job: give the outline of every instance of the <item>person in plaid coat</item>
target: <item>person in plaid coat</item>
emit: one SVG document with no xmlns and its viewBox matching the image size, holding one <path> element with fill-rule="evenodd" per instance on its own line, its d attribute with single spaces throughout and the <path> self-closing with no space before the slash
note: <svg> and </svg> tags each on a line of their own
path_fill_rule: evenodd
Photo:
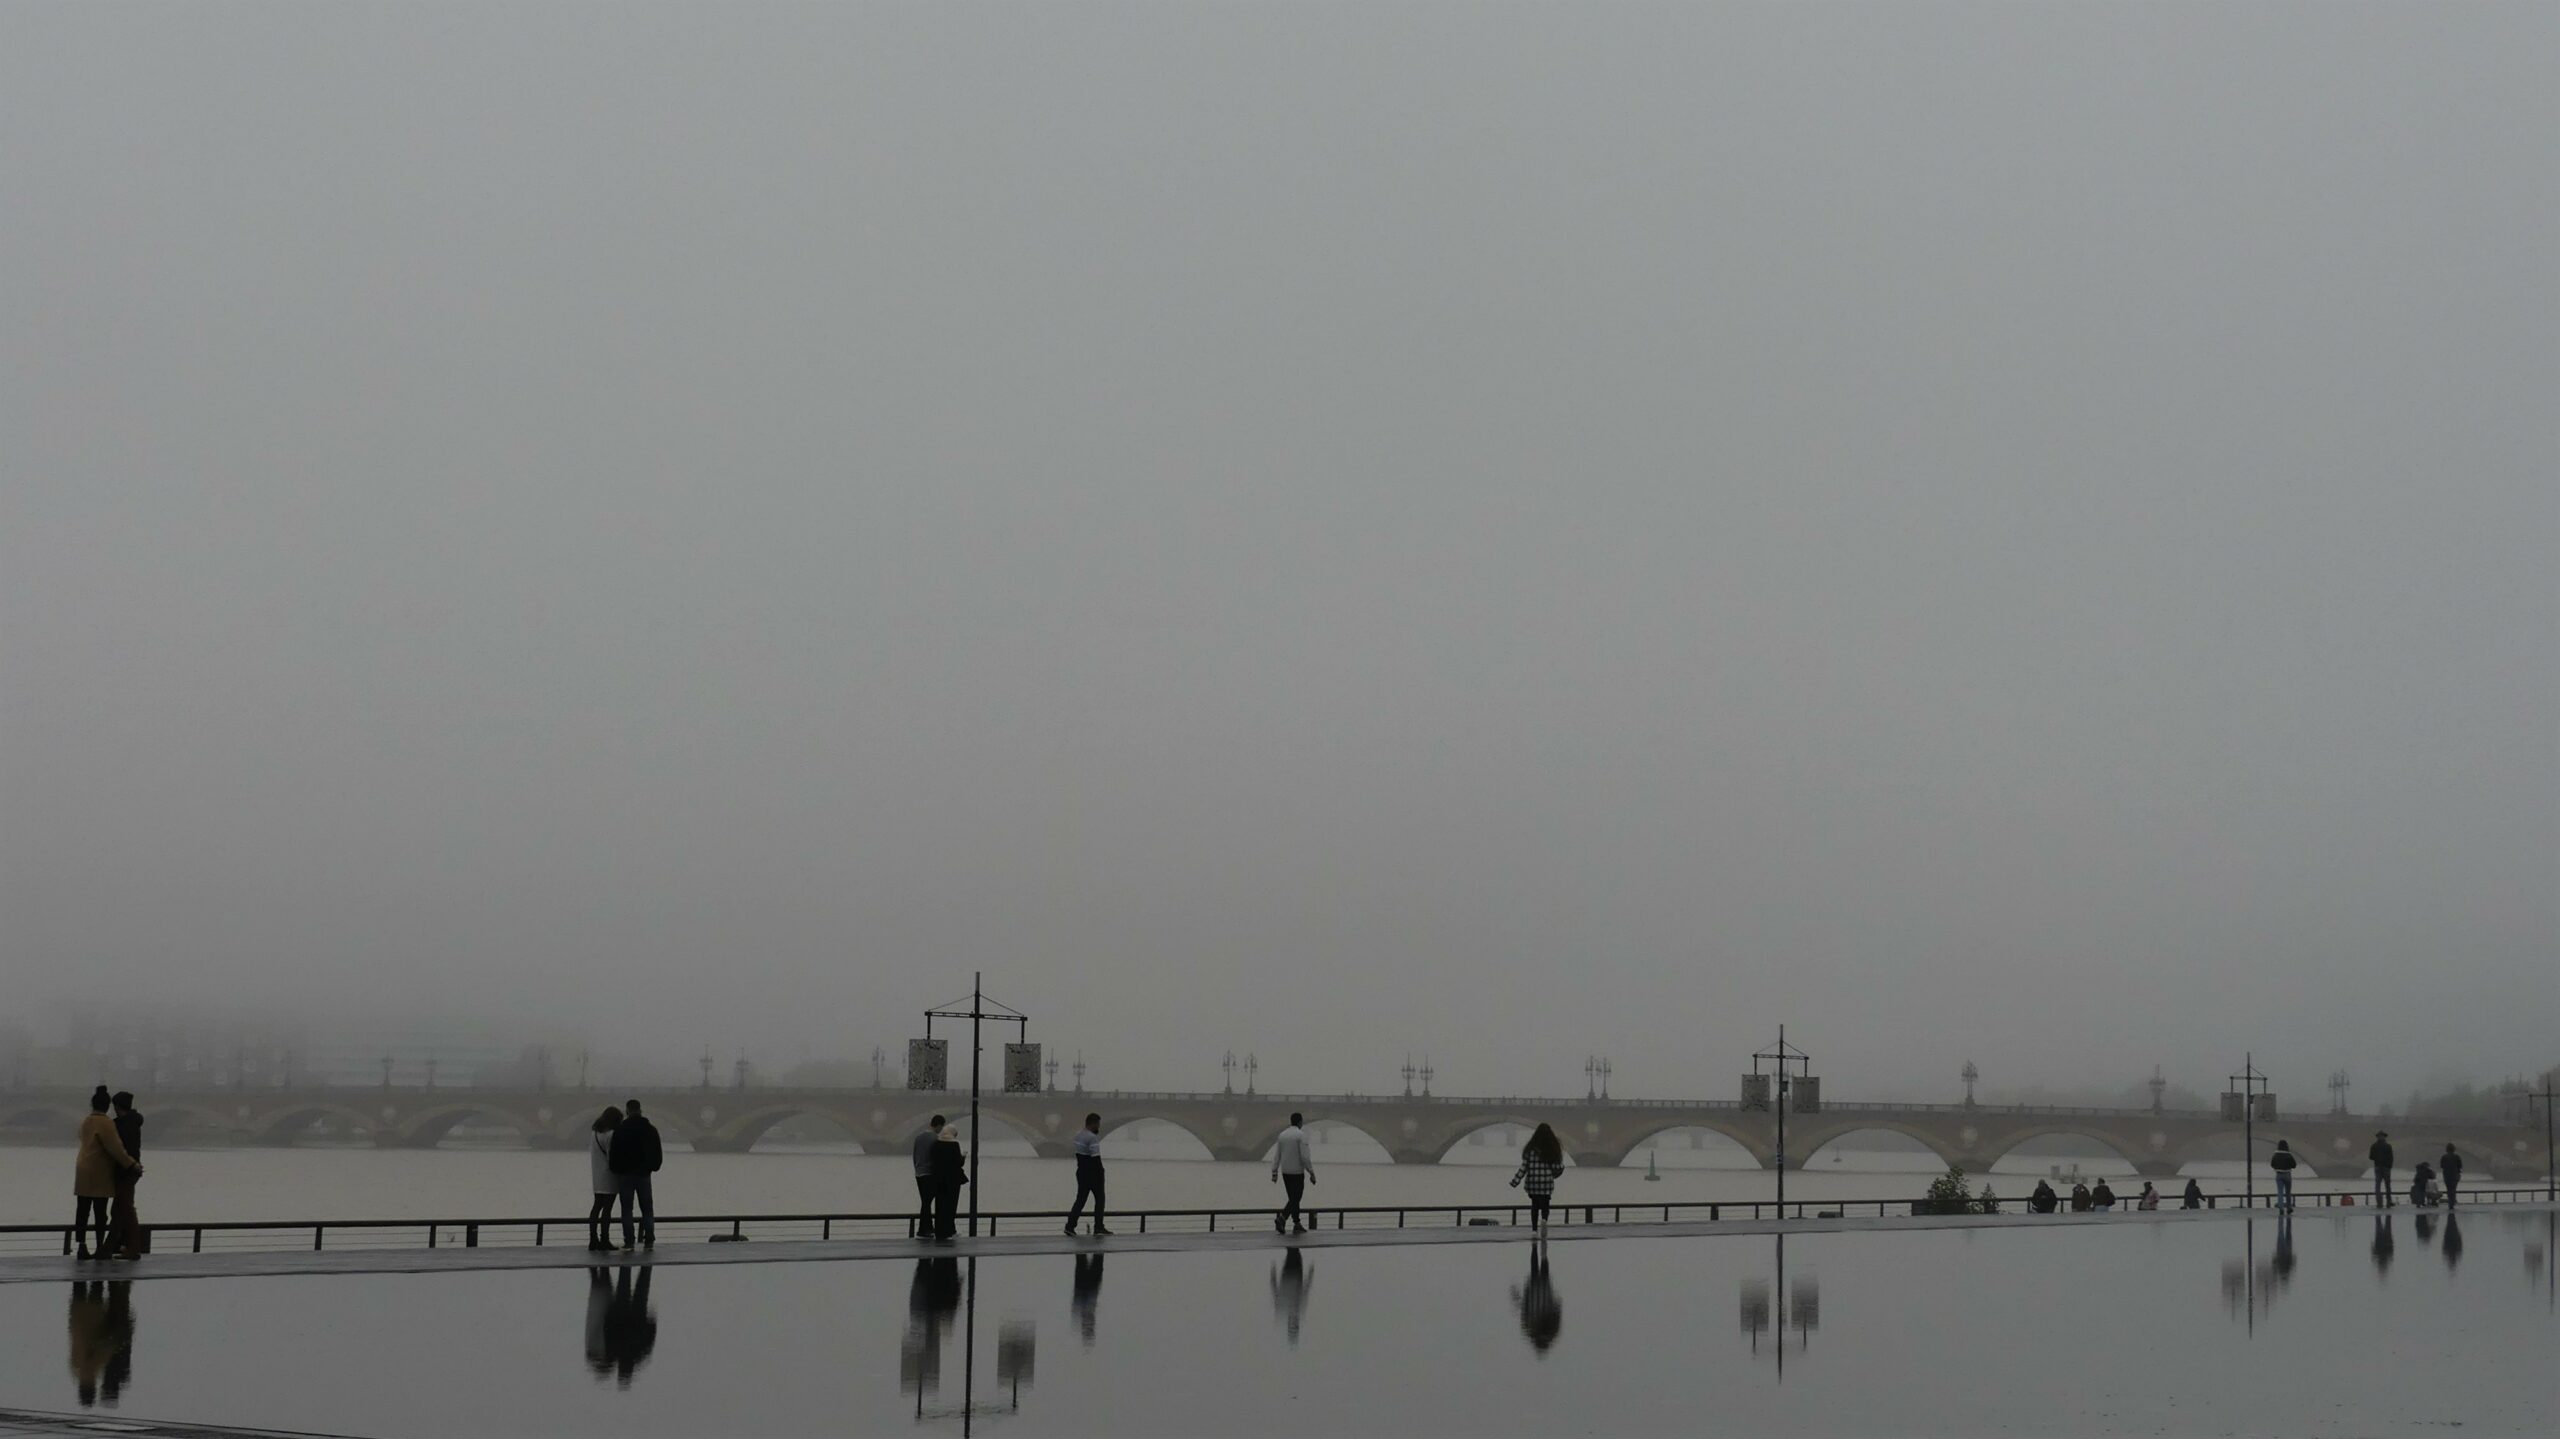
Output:
<svg viewBox="0 0 2560 1439">
<path fill-rule="evenodd" d="M 1549 1209 L 1554 1186 L 1563 1169 L 1563 1154 L 1560 1141 L 1549 1124 L 1541 1122 L 1523 1147 L 1521 1163 L 1510 1180 L 1511 1187 L 1524 1188 L 1530 1200 L 1532 1226 L 1543 1236 L 1547 1227 Z"/>
</svg>

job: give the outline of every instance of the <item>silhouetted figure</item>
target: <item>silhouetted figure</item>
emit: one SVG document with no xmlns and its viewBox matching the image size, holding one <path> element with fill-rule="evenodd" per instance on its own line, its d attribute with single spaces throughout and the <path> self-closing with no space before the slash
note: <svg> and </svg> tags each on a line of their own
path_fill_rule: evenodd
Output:
<svg viewBox="0 0 2560 1439">
<path fill-rule="evenodd" d="M 2070 1193 L 2070 1208 L 2072 1212 L 2088 1212 L 2093 1207 L 2093 1193 L 2085 1183 L 2075 1181 Z"/>
<path fill-rule="evenodd" d="M 2027 1202 L 2032 1213 L 2049 1214 L 2056 1212 L 2059 1202 L 2059 1196 L 2049 1182 L 2039 1179 Z"/>
<path fill-rule="evenodd" d="M 2395 1246 L 2391 1218 L 2386 1214 L 2376 1215 L 2371 1246 L 2371 1258 L 2378 1275 L 2386 1276 L 2394 1255 Z"/>
<path fill-rule="evenodd" d="M 1073 1235 L 1088 1198 L 1092 1200 L 1094 1208 L 1093 1233 L 1099 1236 L 1111 1234 L 1105 1222 L 1105 1179 L 1101 1148 L 1100 1117 L 1098 1113 L 1089 1113 L 1073 1140 L 1077 1187 L 1075 1198 L 1066 1221 L 1064 1233 Z"/>
<path fill-rule="evenodd" d="M 2441 1251 L 2449 1273 L 2455 1270 L 2458 1265 L 2463 1248 L 2463 1243 L 2458 1216 L 2449 1212 L 2445 1217 Z"/>
<path fill-rule="evenodd" d="M 1106 1256 L 1098 1250 L 1076 1253 L 1071 1306 L 1084 1346 L 1091 1347 L 1094 1342 L 1096 1330 L 1096 1308 L 1104 1274 L 1103 1263 Z"/>
<path fill-rule="evenodd" d="M 130 1374 L 134 1322 L 130 1306 L 130 1281 L 86 1281 L 73 1284 L 68 1318 L 69 1358 L 81 1407 L 116 1406 Z"/>
<path fill-rule="evenodd" d="M 2431 1207 L 2435 1204 L 2434 1169 L 2425 1159 L 2415 1165 L 2409 1197 L 2413 1205 L 2420 1207 Z"/>
<path fill-rule="evenodd" d="M 963 1281 L 957 1257 L 943 1255 L 919 1257 L 910 1286 L 908 1324 L 902 1341 L 901 1391 L 922 1397 L 938 1390 L 942 1341 L 953 1327 L 963 1296 Z"/>
<path fill-rule="evenodd" d="M 2118 1198 L 2103 1177 L 2091 1194 L 2091 1208 L 2101 1212 L 2111 1212 Z"/>
<path fill-rule="evenodd" d="M 612 1140 L 624 1117 L 620 1107 L 608 1105 L 592 1124 L 588 1152 L 590 1161 L 591 1203 L 589 1212 L 587 1248 L 593 1252 L 611 1251 L 611 1217 L 619 1187 L 612 1165 Z"/>
<path fill-rule="evenodd" d="M 2464 1160 L 2449 1142 L 2437 1164 L 2444 1191 L 2444 1203 L 2449 1209 L 2458 1205 L 2458 1189 L 2464 1169 Z"/>
<path fill-rule="evenodd" d="M 2190 1177 L 2184 1187 L 2181 1205 L 2182 1209 L 2195 1210 L 2204 1208 L 2204 1195 L 2198 1180 Z"/>
<path fill-rule="evenodd" d="M 1289 1345 L 1293 1348 L 1298 1345 L 1312 1280 L 1301 1249 L 1291 1247 L 1273 1270 L 1270 1281 L 1275 1313 L 1283 1324 Z"/>
<path fill-rule="evenodd" d="M 139 1222 L 136 1189 L 141 1173 L 143 1115 L 135 1109 L 135 1096 L 127 1090 L 112 1095 L 113 1123 L 133 1166 L 116 1174 L 107 1251 L 119 1258 L 137 1261 L 147 1250 L 147 1236 Z"/>
<path fill-rule="evenodd" d="M 1560 1141 L 1548 1123 L 1541 1122 L 1522 1148 L 1522 1159 L 1510 1181 L 1511 1186 L 1524 1188 L 1531 1205 L 1531 1225 L 1542 1239 L 1546 1234 L 1553 1190 L 1563 1171 L 1563 1156 Z"/>
<path fill-rule="evenodd" d="M 663 1166 L 663 1146 L 657 1129 L 643 1114 L 640 1100 L 630 1099 L 625 1102 L 623 1121 L 613 1130 L 608 1149 L 608 1160 L 619 1202 L 624 1250 L 655 1246 L 653 1176 Z M 635 1203 L 640 1217 L 636 1228 L 634 1221 Z"/>
<path fill-rule="evenodd" d="M 944 1115 L 935 1114 L 911 1143 L 913 1171 L 918 1197 L 918 1205 L 910 1236 L 917 1239 L 928 1239 L 934 1236 L 935 1221 L 934 1214 L 936 1189 L 933 1174 L 932 1148 L 947 1121 Z"/>
<path fill-rule="evenodd" d="M 2289 1212 L 2295 1208 L 2293 1192 L 2294 1174 L 2298 1161 L 2290 1150 L 2288 1141 L 2279 1140 L 2268 1162 L 2273 1173 L 2277 1191 L 2276 1206 L 2279 1210 Z"/>
<path fill-rule="evenodd" d="M 2289 1284 L 2296 1262 L 2290 1211 L 2279 1211 L 2275 1247 L 2270 1270 L 2280 1287 Z"/>
<path fill-rule="evenodd" d="M 2373 1202 L 2380 1207 L 2390 1207 L 2395 1198 L 2392 1187 L 2391 1172 L 2394 1160 L 2394 1153 L 2386 1131 L 2377 1131 L 2374 1142 L 2368 1149 L 2368 1158 L 2373 1168 Z"/>
<path fill-rule="evenodd" d="M 120 1174 L 140 1167 L 125 1150 L 119 1133 L 107 1114 L 111 1101 L 106 1087 L 100 1084 L 90 1098 L 91 1113 L 80 1122 L 75 1167 L 75 1230 L 78 1258 L 85 1261 L 92 1257 L 90 1237 L 93 1230 L 96 1238 L 95 1258 L 106 1259 L 112 1252 L 107 1245 L 110 1208 Z"/>
<path fill-rule="evenodd" d="M 1530 1271 L 1526 1285 L 1514 1288 L 1512 1297 L 1519 1312 L 1522 1331 L 1540 1358 L 1554 1345 L 1560 1333 L 1562 1317 L 1561 1303 L 1554 1291 L 1546 1246 L 1533 1246 L 1530 1253 Z"/>
<path fill-rule="evenodd" d="M 1275 1216 L 1275 1231 L 1302 1233 L 1301 1206 L 1305 1185 L 1314 1182 L 1315 1173 L 1302 1113 L 1292 1112 L 1288 1125 L 1275 1140 L 1271 1173 L 1273 1180 L 1284 1185 L 1285 1203 Z"/>
<path fill-rule="evenodd" d="M 937 1137 L 931 1152 L 932 1177 L 934 1182 L 934 1237 L 939 1242 L 951 1242 L 957 1233 L 957 1214 L 961 1188 L 969 1182 L 957 1127 L 945 1126 Z"/>
<path fill-rule="evenodd" d="M 606 1266 L 590 1266 L 586 1321 L 586 1361 L 598 1380 L 611 1375 L 619 1388 L 629 1388 L 636 1373 L 653 1351 L 657 1336 L 657 1323 L 650 1309 L 650 1287 L 655 1268 L 648 1266 L 617 1265 L 608 1280 Z"/>
</svg>

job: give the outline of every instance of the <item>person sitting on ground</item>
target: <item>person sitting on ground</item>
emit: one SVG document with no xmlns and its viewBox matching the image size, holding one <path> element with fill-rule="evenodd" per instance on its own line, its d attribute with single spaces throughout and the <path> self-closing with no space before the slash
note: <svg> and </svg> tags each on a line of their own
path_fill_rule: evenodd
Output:
<svg viewBox="0 0 2560 1439">
<path fill-rule="evenodd" d="M 2154 1184 L 2146 1180 L 2136 1202 L 2136 1208 L 2138 1212 L 2156 1211 L 2159 1207 L 2160 1197 Z"/>
<path fill-rule="evenodd" d="M 2116 1201 L 2116 1194 L 2102 1177 L 2092 1194 L 2092 1207 L 2099 1211 L 2112 1211 Z"/>
<path fill-rule="evenodd" d="M 2049 1182 L 2040 1179 L 2032 1192 L 2029 1202 L 2031 1212 L 2049 1214 L 2055 1212 L 2058 1204 L 2058 1195 Z"/>
<path fill-rule="evenodd" d="M 2414 1206 L 2431 1207 L 2434 1203 L 2434 1168 L 2428 1161 L 2420 1160 L 2414 1168 L 2409 1196 L 2410 1201 Z"/>
<path fill-rule="evenodd" d="M 2075 1181 L 2070 1194 L 2070 1209 L 2074 1212 L 2086 1212 L 2091 1209 L 2093 1198 L 2091 1190 L 2084 1182 Z"/>
<path fill-rule="evenodd" d="M 2187 1181 L 2183 1194 L 2182 1209 L 2196 1210 L 2204 1208 L 2204 1195 L 2198 1180 L 2191 1177 Z"/>
</svg>

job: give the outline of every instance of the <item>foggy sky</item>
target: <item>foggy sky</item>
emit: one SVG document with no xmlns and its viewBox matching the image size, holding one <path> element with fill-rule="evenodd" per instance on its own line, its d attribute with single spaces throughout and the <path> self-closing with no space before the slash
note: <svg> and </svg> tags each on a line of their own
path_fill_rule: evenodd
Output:
<svg viewBox="0 0 2560 1439">
<path fill-rule="evenodd" d="M 1967 1057 L 1995 1084 L 2171 1077 L 2209 1092 L 2251 1047 L 2291 1102 L 2343 1065 L 2367 1102 L 2447 1067 L 2491 1077 L 2560 1059 L 2560 486 L 2560 118 L 2550 5 L 1506 6 L 8 6 L 0 32 L 0 1011 L 89 997 L 284 1005 L 358 1020 L 432 1009 L 583 1028 L 604 1048 L 866 1054 L 966 988 L 971 967 L 1107 1086 L 1205 1087 L 1226 1049 L 1259 1054 L 1263 1088 L 1392 1090 L 1403 1055 L 1430 1053 L 1443 1091 L 1579 1093 L 1587 1053 L 1613 1057 L 1619 1093 L 1720 1096 L 1782 1020 L 1839 1094 L 1952 1093 Z"/>
</svg>

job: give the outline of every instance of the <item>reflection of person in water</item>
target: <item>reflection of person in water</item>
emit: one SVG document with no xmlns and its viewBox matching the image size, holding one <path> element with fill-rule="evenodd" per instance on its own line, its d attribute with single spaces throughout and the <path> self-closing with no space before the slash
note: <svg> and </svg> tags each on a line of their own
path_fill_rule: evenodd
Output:
<svg viewBox="0 0 2560 1439">
<path fill-rule="evenodd" d="M 2441 1252 L 2450 1273 L 2458 1266 L 2463 1247 L 2463 1241 L 2458 1217 L 2449 1212 L 2445 1218 Z"/>
<path fill-rule="evenodd" d="M 2371 1249 L 2371 1256 L 2378 1275 L 2386 1276 L 2394 1255 L 2394 1240 L 2391 1217 L 2386 1214 L 2378 1214 L 2375 1219 Z"/>
<path fill-rule="evenodd" d="M 1289 1345 L 1294 1348 L 1298 1344 L 1312 1280 L 1301 1251 L 1292 1247 L 1275 1267 L 1269 1279 L 1275 1314 L 1283 1323 Z"/>
<path fill-rule="evenodd" d="M 1533 1246 L 1530 1258 L 1530 1272 L 1528 1282 L 1512 1291 L 1524 1335 L 1541 1357 L 1552 1347 L 1560 1333 L 1562 1310 L 1551 1281 L 1551 1271 L 1544 1246 Z"/>
<path fill-rule="evenodd" d="M 585 1330 L 586 1363 L 597 1378 L 615 1377 L 618 1387 L 629 1388 L 638 1369 L 647 1361 L 657 1340 L 657 1323 L 650 1309 L 651 1266 L 639 1266 L 635 1285 L 634 1266 L 618 1266 L 610 1279 L 602 1265 L 590 1268 Z"/>
<path fill-rule="evenodd" d="M 1071 1308 L 1085 1346 L 1090 1348 L 1094 1342 L 1096 1329 L 1096 1307 L 1102 1282 L 1104 1254 L 1098 1251 L 1076 1253 Z"/>
<path fill-rule="evenodd" d="M 958 1258 L 946 1255 L 919 1258 L 910 1285 L 908 1325 L 902 1342 L 901 1390 L 921 1397 L 938 1390 L 943 1338 L 953 1329 L 964 1292 Z"/>
<path fill-rule="evenodd" d="M 82 1407 L 116 1407 L 130 1377 L 134 1322 L 130 1304 L 130 1281 L 74 1283 L 68 1317 L 70 1347 L 69 1362 L 77 1385 L 78 1401 Z"/>
<path fill-rule="evenodd" d="M 2296 1262 L 2293 1239 L 2291 1210 L 2279 1211 L 2274 1253 L 2271 1262 L 2271 1272 L 2276 1285 L 2281 1288 L 2289 1284 Z"/>
</svg>

